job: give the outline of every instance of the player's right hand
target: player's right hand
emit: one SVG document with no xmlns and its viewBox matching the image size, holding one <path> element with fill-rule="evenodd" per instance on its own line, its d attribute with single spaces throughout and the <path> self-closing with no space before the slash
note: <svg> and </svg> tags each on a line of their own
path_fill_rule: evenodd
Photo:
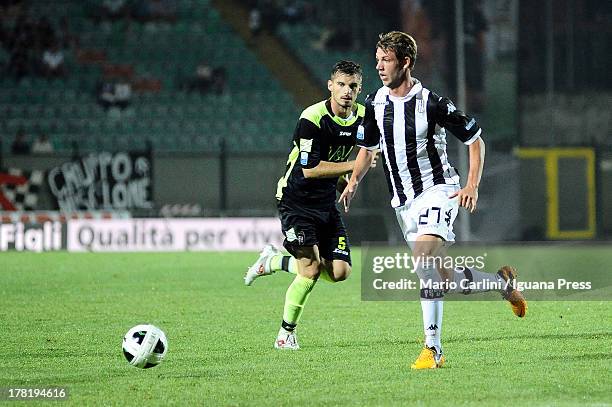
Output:
<svg viewBox="0 0 612 407">
<path fill-rule="evenodd" d="M 380 151 L 379 149 L 375 149 L 374 151 L 373 149 L 373 153 L 371 161 L 370 166 L 371 169 L 376 168 L 377 165 L 378 155 Z"/>
<path fill-rule="evenodd" d="M 357 189 L 358 183 L 353 181 L 354 180 L 350 180 L 347 186 L 346 186 L 339 199 L 338 202 L 343 204 L 344 206 L 345 212 L 348 213 L 349 211 L 350 203 L 355 194 Z"/>
</svg>

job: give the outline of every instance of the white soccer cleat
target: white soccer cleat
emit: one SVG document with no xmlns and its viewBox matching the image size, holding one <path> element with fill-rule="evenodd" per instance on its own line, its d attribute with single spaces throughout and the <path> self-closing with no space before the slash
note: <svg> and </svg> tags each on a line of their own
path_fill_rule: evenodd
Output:
<svg viewBox="0 0 612 407">
<path fill-rule="evenodd" d="M 280 328 L 279 332 L 276 340 L 274 346 L 275 349 L 290 350 L 299 350 L 299 345 L 297 341 L 297 335 L 295 331 L 288 331 L 283 328 Z"/>
<path fill-rule="evenodd" d="M 273 256 L 279 254 L 279 250 L 275 248 L 273 244 L 267 244 L 260 253 L 260 255 L 256 262 L 248 269 L 244 277 L 244 281 L 245 285 L 250 286 L 256 278 L 267 275 L 274 274 L 270 267 L 270 261 Z"/>
</svg>

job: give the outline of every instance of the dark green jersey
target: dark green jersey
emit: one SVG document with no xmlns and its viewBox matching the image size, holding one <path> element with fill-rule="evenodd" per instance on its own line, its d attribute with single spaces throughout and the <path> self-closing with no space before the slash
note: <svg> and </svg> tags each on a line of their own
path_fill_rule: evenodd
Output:
<svg viewBox="0 0 612 407">
<path fill-rule="evenodd" d="M 287 163 L 285 175 L 278 181 L 276 199 L 317 208 L 334 206 L 336 199 L 336 185 L 339 178 L 305 178 L 302 169 L 316 167 L 320 161 L 337 162 L 343 162 L 347 160 L 356 143 L 358 135 L 363 138 L 363 130 L 361 126 L 365 112 L 364 105 L 356 104 L 350 117 L 346 119 L 335 116 L 331 108 L 331 101 L 327 100 L 313 105 L 304 110 L 300 117 L 294 132 L 292 148 Z"/>
</svg>

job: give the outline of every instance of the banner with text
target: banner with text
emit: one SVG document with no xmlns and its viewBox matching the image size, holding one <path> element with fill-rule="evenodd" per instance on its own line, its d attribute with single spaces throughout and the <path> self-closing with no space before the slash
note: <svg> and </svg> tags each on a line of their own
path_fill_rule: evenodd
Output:
<svg viewBox="0 0 612 407">
<path fill-rule="evenodd" d="M 63 164 L 48 171 L 47 178 L 51 193 L 55 196 L 59 209 L 65 212 L 80 210 L 141 209 L 149 209 L 153 207 L 152 200 L 152 160 L 149 153 L 123 152 L 113 153 L 101 152 L 91 154 Z"/>
<path fill-rule="evenodd" d="M 26 223 L 22 222 L 4 223 L 0 223 L 0 252 L 10 251 L 29 252 L 57 251 L 65 248 L 63 236 L 64 225 L 58 221 L 47 221 L 40 223 Z"/>
<path fill-rule="evenodd" d="M 264 245 L 271 243 L 282 247 L 283 237 L 279 220 L 275 218 L 193 218 L 189 219 L 134 219 L 118 220 L 73 220 L 68 222 L 67 235 L 67 251 L 78 252 L 86 251 L 99 252 L 136 252 L 169 251 L 260 251 Z"/>
</svg>

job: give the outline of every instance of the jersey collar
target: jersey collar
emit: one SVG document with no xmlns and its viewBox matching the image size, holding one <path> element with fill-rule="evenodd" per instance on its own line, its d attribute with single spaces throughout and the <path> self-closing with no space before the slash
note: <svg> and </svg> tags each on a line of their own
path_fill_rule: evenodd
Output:
<svg viewBox="0 0 612 407">
<path fill-rule="evenodd" d="M 402 100 L 405 101 L 410 99 L 417 94 L 422 91 L 423 88 L 421 82 L 416 78 L 412 77 L 412 79 L 414 83 L 412 87 L 407 95 L 401 97 L 393 96 L 390 93 L 390 88 L 387 87 L 387 94 L 388 96 L 391 100 L 400 101 Z"/>
<path fill-rule="evenodd" d="M 347 126 L 352 124 L 356 121 L 357 115 L 357 107 L 356 103 L 351 110 L 351 115 L 345 119 L 335 115 L 332 109 L 331 104 L 331 99 L 327 99 L 325 105 L 328 113 L 333 120 L 333 121 L 342 126 Z"/>
</svg>

